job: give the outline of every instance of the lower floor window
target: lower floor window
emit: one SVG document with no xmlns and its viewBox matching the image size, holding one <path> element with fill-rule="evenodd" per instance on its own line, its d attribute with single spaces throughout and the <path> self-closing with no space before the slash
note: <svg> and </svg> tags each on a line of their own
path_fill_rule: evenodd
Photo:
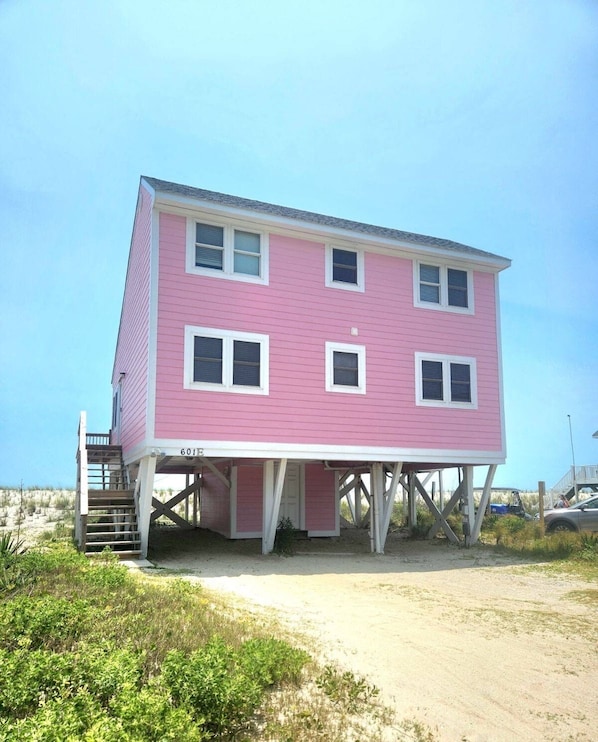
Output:
<svg viewBox="0 0 598 742">
<path fill-rule="evenodd" d="M 476 362 L 474 358 L 434 355 L 417 353 L 416 358 L 416 403 L 420 405 L 466 407 L 477 407 Z"/>
<path fill-rule="evenodd" d="M 349 344 L 343 344 L 328 342 L 326 346 L 326 390 L 353 393 L 365 394 L 365 346 Z"/>
<path fill-rule="evenodd" d="M 268 383 L 269 345 L 268 336 L 209 328 L 187 327 L 185 339 L 185 388 L 260 394 L 268 394 Z"/>
</svg>

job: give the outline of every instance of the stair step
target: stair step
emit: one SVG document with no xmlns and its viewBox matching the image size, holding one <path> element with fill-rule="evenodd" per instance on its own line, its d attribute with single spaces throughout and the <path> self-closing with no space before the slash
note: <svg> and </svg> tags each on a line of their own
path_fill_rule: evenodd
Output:
<svg viewBox="0 0 598 742">
<path fill-rule="evenodd" d="M 121 492 L 130 490 L 125 480 L 106 482 L 103 478 L 88 477 L 89 489 L 102 492 L 114 491 Z"/>
<path fill-rule="evenodd" d="M 106 505 L 106 506 L 114 504 L 127 505 L 135 505 L 135 500 L 131 497 L 97 497 L 95 495 L 87 498 L 87 502 L 96 505 Z"/>
<path fill-rule="evenodd" d="M 130 523 L 134 523 L 138 518 L 132 510 L 130 513 L 120 513 L 116 514 L 112 513 L 105 513 L 94 511 L 87 516 L 87 526 L 100 526 L 104 524 L 108 526 Z"/>
<path fill-rule="evenodd" d="M 92 494 L 88 493 L 88 502 L 94 500 L 100 503 L 114 501 L 134 503 L 134 498 L 125 491 L 117 492 L 111 491 L 106 493 L 105 495 L 93 490 Z"/>
<path fill-rule="evenodd" d="M 97 541 L 86 541 L 86 549 L 89 549 L 89 547 L 101 547 L 102 549 L 107 546 L 113 548 L 121 546 L 132 546 L 140 544 L 140 539 L 133 540 L 129 539 L 130 540 L 111 541 L 113 540 Z"/>
<path fill-rule="evenodd" d="M 120 559 L 135 558 L 140 557 L 142 553 L 140 549 L 129 549 L 131 550 L 115 551 L 112 553 L 116 554 Z M 85 551 L 85 556 L 98 556 L 102 551 Z"/>
</svg>

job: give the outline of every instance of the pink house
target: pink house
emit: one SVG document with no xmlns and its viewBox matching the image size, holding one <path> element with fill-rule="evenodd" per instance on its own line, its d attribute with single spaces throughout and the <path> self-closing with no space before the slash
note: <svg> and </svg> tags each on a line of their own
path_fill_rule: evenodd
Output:
<svg viewBox="0 0 598 742">
<path fill-rule="evenodd" d="M 354 521 L 369 524 L 373 551 L 382 551 L 398 486 L 408 492 L 410 513 L 415 518 L 415 493 L 421 496 L 436 516 L 435 532 L 442 528 L 452 538 L 446 517 L 459 500 L 466 517 L 465 540 L 474 541 L 480 533 L 473 503 L 473 467 L 487 467 L 485 493 L 489 493 L 496 466 L 505 460 L 498 288 L 498 275 L 511 261 L 494 254 L 446 240 L 345 220 L 143 177 L 140 182 L 113 373 L 114 404 L 110 448 L 121 447 L 124 469 L 134 493 L 141 553 L 146 554 L 150 522 L 162 513 L 181 519 L 152 496 L 154 473 L 186 473 L 188 484 L 177 499 L 196 498 L 200 525 L 231 538 L 261 538 L 264 554 L 272 549 L 277 524 L 283 516 L 310 536 L 335 536 L 340 530 L 339 500 L 346 496 Z M 451 500 L 440 508 L 424 485 L 430 472 L 459 467 L 459 486 Z M 362 519 L 362 493 L 366 495 L 367 519 Z"/>
</svg>

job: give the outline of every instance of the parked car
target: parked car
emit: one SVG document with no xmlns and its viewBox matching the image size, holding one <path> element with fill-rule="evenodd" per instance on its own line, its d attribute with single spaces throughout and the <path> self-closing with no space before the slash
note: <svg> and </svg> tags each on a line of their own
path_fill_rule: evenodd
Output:
<svg viewBox="0 0 598 742">
<path fill-rule="evenodd" d="M 551 509 L 546 511 L 544 518 L 546 531 L 550 533 L 566 531 L 593 531 L 598 532 L 598 495 L 595 495 L 583 501 L 566 508 Z"/>
</svg>

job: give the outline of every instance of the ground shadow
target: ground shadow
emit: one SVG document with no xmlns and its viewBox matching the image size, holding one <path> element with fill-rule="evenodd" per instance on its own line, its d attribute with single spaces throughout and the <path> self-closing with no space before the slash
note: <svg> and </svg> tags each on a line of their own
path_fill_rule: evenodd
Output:
<svg viewBox="0 0 598 742">
<path fill-rule="evenodd" d="M 261 555 L 261 539 L 228 540 L 219 534 L 203 529 L 183 529 L 161 526 L 150 529 L 148 559 L 159 569 L 212 577 L 231 577 L 243 574 L 294 574 L 367 573 L 378 574 L 400 572 L 425 572 L 525 564 L 534 562 L 500 552 L 490 547 L 479 544 L 467 549 L 453 544 L 443 537 L 427 540 L 410 540 L 402 530 L 389 532 L 383 555 L 371 554 L 369 534 L 365 529 L 342 529 L 340 537 L 326 538 L 297 538 L 293 556 Z"/>
</svg>

